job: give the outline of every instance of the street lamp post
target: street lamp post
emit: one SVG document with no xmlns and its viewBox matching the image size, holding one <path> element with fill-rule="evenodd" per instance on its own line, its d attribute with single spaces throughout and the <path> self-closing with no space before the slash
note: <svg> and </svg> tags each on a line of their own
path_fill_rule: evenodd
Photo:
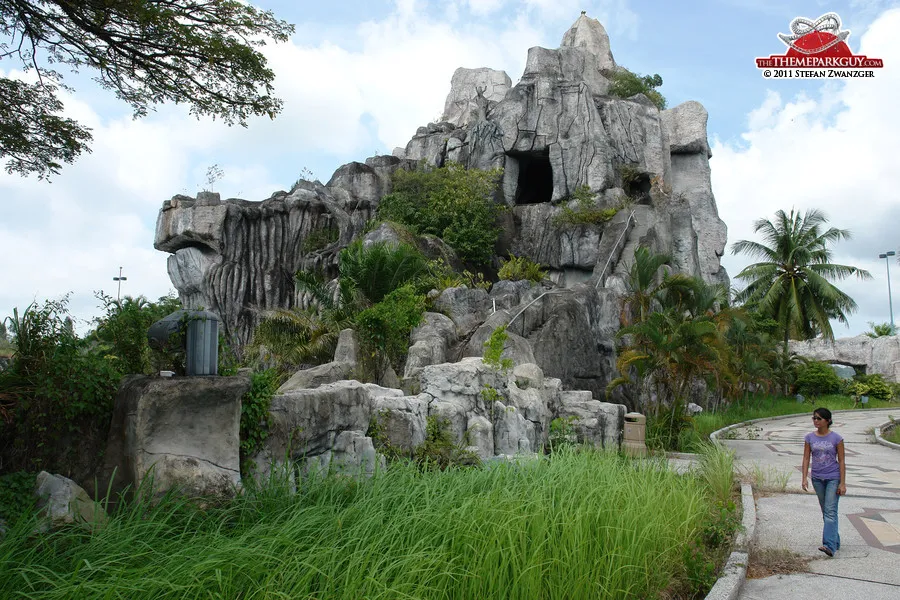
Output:
<svg viewBox="0 0 900 600">
<path fill-rule="evenodd" d="M 126 281 L 127 277 L 122 277 L 122 268 L 120 265 L 119 272 L 119 276 L 112 279 L 118 283 L 117 296 L 117 302 L 120 300 L 121 284 L 122 281 Z M 893 255 L 893 251 L 891 254 Z"/>
<path fill-rule="evenodd" d="M 888 251 L 879 255 L 879 258 L 885 259 L 886 263 L 888 285 L 889 299 L 890 320 L 891 330 L 891 334 L 895 333 L 894 332 L 894 324 L 892 308 L 891 285 L 890 278 L 889 261 L 889 257 L 895 256 L 895 251 Z"/>
</svg>

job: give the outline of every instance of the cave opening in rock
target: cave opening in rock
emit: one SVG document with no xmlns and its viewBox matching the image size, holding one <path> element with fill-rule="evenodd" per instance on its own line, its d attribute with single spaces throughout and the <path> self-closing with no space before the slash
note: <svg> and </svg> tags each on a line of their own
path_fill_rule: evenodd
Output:
<svg viewBox="0 0 900 600">
<path fill-rule="evenodd" d="M 639 201 L 645 199 L 649 199 L 652 186 L 650 174 L 641 172 L 636 174 L 628 180 L 623 182 L 623 185 L 626 195 Z"/>
<path fill-rule="evenodd" d="M 524 152 L 510 153 L 509 156 L 516 161 L 518 168 L 518 174 L 514 199 L 515 205 L 544 203 L 551 201 L 553 190 L 553 176 L 551 164 L 549 158 L 549 150 L 539 152 Z"/>
</svg>

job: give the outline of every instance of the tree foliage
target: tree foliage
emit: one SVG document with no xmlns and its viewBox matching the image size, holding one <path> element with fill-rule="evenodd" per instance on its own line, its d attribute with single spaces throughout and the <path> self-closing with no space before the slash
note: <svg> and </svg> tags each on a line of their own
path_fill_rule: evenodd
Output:
<svg viewBox="0 0 900 600">
<path fill-rule="evenodd" d="M 854 275 L 861 279 L 871 279 L 869 272 L 855 267 L 832 263 L 830 245 L 841 240 L 850 238 L 850 231 L 833 228 L 823 229 L 828 220 L 821 211 L 813 209 L 804 214 L 793 210 L 788 214 L 781 210 L 776 213 L 774 221 L 761 218 L 754 223 L 754 233 L 762 233 L 763 241 L 739 240 L 732 248 L 732 254 L 745 254 L 761 260 L 744 268 L 736 277 L 749 283 L 746 288 L 737 294 L 736 301 L 752 303 L 761 314 L 775 320 L 779 324 L 786 354 L 788 339 L 811 339 L 820 334 L 827 339 L 834 339 L 830 319 L 846 323 L 847 315 L 857 309 L 855 301 L 828 280 L 842 280 Z"/>
<path fill-rule="evenodd" d="M 6 171 L 45 178 L 59 171 L 62 162 L 70 163 L 82 152 L 89 151 L 90 129 L 60 114 L 64 108 L 56 93 L 65 86 L 59 67 L 75 72 L 86 70 L 94 72 L 96 82 L 133 108 L 135 117 L 143 117 L 156 105 L 167 102 L 190 104 L 192 115 L 222 118 L 226 123 L 246 125 L 247 118 L 258 114 L 273 117 L 281 110 L 281 101 L 272 96 L 274 75 L 258 49 L 269 39 L 284 42 L 293 31 L 293 26 L 258 8 L 239 0 L 0 0 L 0 58 L 17 62 L 20 68 L 36 73 L 36 83 L 7 78 L 0 79 L 0 155 L 6 158 Z"/>
<path fill-rule="evenodd" d="M 162 297 L 156 302 L 151 302 L 142 296 L 135 297 L 127 296 L 119 300 L 101 293 L 96 296 L 100 301 L 105 314 L 96 320 L 96 328 L 88 339 L 96 344 L 95 350 L 116 361 L 118 370 L 127 374 L 149 374 L 159 370 L 159 365 L 155 364 L 153 353 L 148 343 L 147 333 L 152 324 L 182 307 L 177 297 L 169 296 Z"/>
</svg>

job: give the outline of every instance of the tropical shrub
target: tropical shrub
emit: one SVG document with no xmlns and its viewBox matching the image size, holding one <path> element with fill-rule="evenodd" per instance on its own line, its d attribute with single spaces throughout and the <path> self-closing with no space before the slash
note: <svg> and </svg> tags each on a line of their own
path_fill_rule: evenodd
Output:
<svg viewBox="0 0 900 600">
<path fill-rule="evenodd" d="M 96 328 L 89 339 L 97 343 L 97 349 L 108 358 L 117 362 L 117 366 L 123 373 L 148 374 L 158 371 L 155 364 L 159 358 L 151 349 L 148 343 L 147 333 L 151 325 L 162 318 L 181 308 L 181 304 L 176 296 L 163 296 L 156 302 L 150 302 L 142 296 L 134 297 L 126 296 L 120 300 L 115 299 L 102 293 L 98 293 L 97 297 L 105 314 L 95 320 Z"/>
<path fill-rule="evenodd" d="M 46 301 L 43 306 L 30 305 L 20 315 L 16 309 L 9 322 L 17 349 L 10 367 L 0 373 L 0 405 L 5 418 L 0 423 L 0 454 L 4 471 L 50 469 L 65 473 L 69 455 L 76 452 L 76 444 L 95 438 L 103 442 L 108 431 L 114 399 L 122 374 L 119 361 L 92 350 L 91 345 L 76 335 L 67 311 L 67 298 L 57 301 Z"/>
<path fill-rule="evenodd" d="M 377 242 L 367 246 L 358 238 L 340 253 L 339 277 L 343 283 L 363 295 L 368 302 L 374 304 L 382 301 L 386 295 L 408 283 L 426 275 L 428 271 L 428 261 L 422 253 L 407 243 L 394 244 L 386 242 Z"/>
<path fill-rule="evenodd" d="M 514 281 L 525 280 L 540 283 L 546 276 L 546 272 L 542 269 L 540 264 L 535 262 L 524 256 L 516 257 L 511 254 L 509 259 L 501 259 L 501 267 L 498 273 L 498 279 Z"/>
<path fill-rule="evenodd" d="M 452 247 L 463 261 L 478 265 L 486 264 L 493 254 L 499 231 L 497 220 L 501 207 L 492 199 L 503 171 L 499 169 L 488 170 L 466 169 L 457 163 L 450 163 L 443 167 L 426 169 L 424 164 L 414 171 L 398 170 L 393 177 L 393 191 L 380 200 L 377 218 L 402 223 L 415 233 L 436 235 Z"/>
<path fill-rule="evenodd" d="M 868 324 L 872 330 L 864 334 L 871 338 L 876 338 L 884 336 L 890 336 L 895 334 L 895 327 L 888 323 L 875 323 L 870 321 Z"/>
<path fill-rule="evenodd" d="M 640 93 L 645 95 L 656 105 L 659 110 L 666 110 L 666 99 L 656 88 L 660 87 L 664 82 L 659 74 L 641 76 L 621 67 L 612 76 L 612 80 L 608 94 L 622 98 L 628 98 Z"/>
<path fill-rule="evenodd" d="M 410 284 L 388 293 L 382 301 L 359 313 L 355 319 L 363 361 L 369 361 L 369 365 L 376 371 L 380 371 L 378 363 L 380 358 L 386 359 L 396 372 L 400 372 L 400 368 L 408 352 L 410 333 L 421 321 L 426 308 L 425 296 L 417 293 Z"/>
<path fill-rule="evenodd" d="M 797 392 L 805 396 L 814 397 L 840 393 L 843 387 L 841 378 L 837 375 L 832 367 L 826 363 L 815 361 L 811 361 L 799 368 L 795 384 Z"/>
</svg>

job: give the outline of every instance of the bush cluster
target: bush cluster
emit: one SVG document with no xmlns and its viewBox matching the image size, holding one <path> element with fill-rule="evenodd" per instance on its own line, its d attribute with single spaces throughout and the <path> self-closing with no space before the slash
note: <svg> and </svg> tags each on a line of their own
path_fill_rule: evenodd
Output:
<svg viewBox="0 0 900 600">
<path fill-rule="evenodd" d="M 662 77 L 658 74 L 641 76 L 623 68 L 621 68 L 613 74 L 608 94 L 622 98 L 628 98 L 638 94 L 643 94 L 655 104 L 659 110 L 666 110 L 666 99 L 656 88 L 660 87 L 663 83 Z"/>
<path fill-rule="evenodd" d="M 359 313 L 355 318 L 357 332 L 359 336 L 363 361 L 378 369 L 377 361 L 381 358 L 385 358 L 398 373 L 408 351 L 410 333 L 421 321 L 426 308 L 425 296 L 417 293 L 411 285 L 405 285 L 385 295 L 382 301 Z"/>
<path fill-rule="evenodd" d="M 466 169 L 457 163 L 450 163 L 443 167 L 428 169 L 423 165 L 415 171 L 398 170 L 393 176 L 393 191 L 382 198 L 378 210 L 378 218 L 403 224 L 415 233 L 436 235 L 452 247 L 463 261 L 477 265 L 487 264 L 493 254 L 499 233 L 497 220 L 501 207 L 492 199 L 503 171 L 499 169 L 486 170 Z"/>
<path fill-rule="evenodd" d="M 177 299 L 165 297 L 154 303 L 142 297 L 117 300 L 99 295 L 105 315 L 96 320 L 96 329 L 82 339 L 77 335 L 68 313 L 67 298 L 27 307 L 20 315 L 17 309 L 9 320 L 15 351 L 10 367 L 0 372 L 0 460 L 4 471 L 44 469 L 70 473 L 74 462 L 88 457 L 78 455 L 97 450 L 87 446 L 105 442 L 117 389 L 123 375 L 149 373 L 155 369 L 154 354 L 149 350 L 146 331 L 154 321 L 178 308 Z"/>
<path fill-rule="evenodd" d="M 805 396 L 814 397 L 840 393 L 843 388 L 843 382 L 830 365 L 824 362 L 812 361 L 799 368 L 795 384 L 797 392 Z"/>
<path fill-rule="evenodd" d="M 892 388 L 879 374 L 873 374 L 869 375 L 857 375 L 853 381 L 849 382 L 845 391 L 848 395 L 856 397 L 866 396 L 883 401 L 888 401 L 892 399 L 894 395 Z"/>
</svg>

